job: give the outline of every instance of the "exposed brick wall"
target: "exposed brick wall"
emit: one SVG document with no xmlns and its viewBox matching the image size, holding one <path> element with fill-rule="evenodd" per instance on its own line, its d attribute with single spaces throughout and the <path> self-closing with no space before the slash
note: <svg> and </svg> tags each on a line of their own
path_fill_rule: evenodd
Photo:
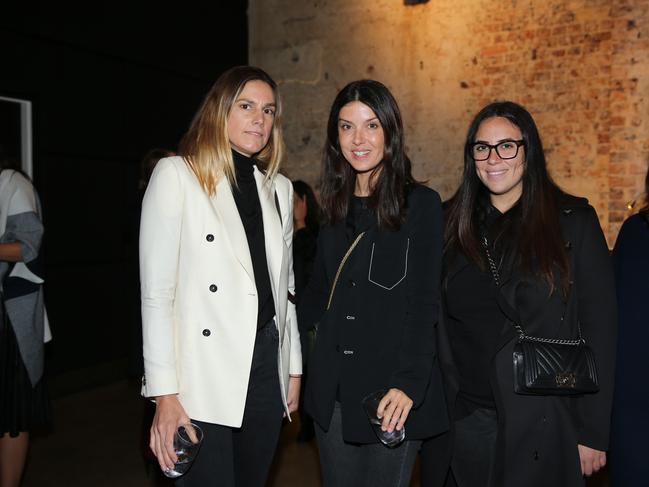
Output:
<svg viewBox="0 0 649 487">
<path fill-rule="evenodd" d="M 280 83 L 286 106 L 285 128 L 288 153 L 284 168 L 290 177 L 316 183 L 328 110 L 336 92 L 351 80 L 370 77 L 384 82 L 394 93 L 404 114 L 409 152 L 413 160 L 416 177 L 426 180 L 446 198 L 454 192 L 461 174 L 463 138 L 472 116 L 484 105 L 493 100 L 510 99 L 528 107 L 539 125 L 552 175 L 569 192 L 588 197 L 597 210 L 612 245 L 622 220 L 629 214 L 625 205 L 641 191 L 649 153 L 649 0 L 501 1 L 485 0 L 470 2 L 435 0 L 419 6 L 404 6 L 401 0 L 299 0 L 249 0 L 250 62 L 268 70 Z"/>
<path fill-rule="evenodd" d="M 625 202 L 635 199 L 641 191 L 649 157 L 649 2 L 616 1 L 611 8 L 610 14 L 613 25 L 611 45 L 612 55 L 612 77 L 610 101 L 610 110 L 617 122 L 610 125 L 609 165 L 608 169 L 610 198 L 609 203 L 610 241 L 628 213 Z"/>
</svg>

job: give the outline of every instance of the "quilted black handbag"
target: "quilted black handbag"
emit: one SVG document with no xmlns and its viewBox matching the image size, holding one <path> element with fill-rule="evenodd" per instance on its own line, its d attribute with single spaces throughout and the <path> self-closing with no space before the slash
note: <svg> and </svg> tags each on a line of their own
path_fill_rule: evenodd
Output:
<svg viewBox="0 0 649 487">
<path fill-rule="evenodd" d="M 513 352 L 514 392 L 521 394 L 548 395 L 568 395 L 590 393 L 596 393 L 599 389 L 594 354 L 583 338 L 578 324 L 579 339 L 575 340 L 553 339 L 530 336 L 526 335 L 520 323 L 511 321 L 518 335 Z M 488 241 L 485 235 L 483 241 L 491 273 L 498 288 L 500 288 L 500 282 L 498 270 L 490 254 Z"/>
</svg>

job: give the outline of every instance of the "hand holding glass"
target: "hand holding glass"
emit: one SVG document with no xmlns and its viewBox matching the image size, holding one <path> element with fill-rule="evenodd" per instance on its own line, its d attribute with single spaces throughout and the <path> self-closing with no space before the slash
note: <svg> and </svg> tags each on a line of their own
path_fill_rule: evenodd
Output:
<svg viewBox="0 0 649 487">
<path fill-rule="evenodd" d="M 176 461 L 173 468 L 168 470 L 163 471 L 166 477 L 176 478 L 186 473 L 194 460 L 198 452 L 203 439 L 203 433 L 199 426 L 191 422 L 190 424 L 182 425 L 176 430 L 173 441 L 174 451 L 177 457 Z"/>
<path fill-rule="evenodd" d="M 379 404 L 388 391 L 386 390 L 379 390 L 365 397 L 362 401 L 363 407 L 368 417 L 373 430 L 382 443 L 389 447 L 394 447 L 400 444 L 405 438 L 405 426 L 399 430 L 395 428 L 392 432 L 384 431 L 382 429 L 382 418 L 377 417 L 377 412 Z"/>
</svg>

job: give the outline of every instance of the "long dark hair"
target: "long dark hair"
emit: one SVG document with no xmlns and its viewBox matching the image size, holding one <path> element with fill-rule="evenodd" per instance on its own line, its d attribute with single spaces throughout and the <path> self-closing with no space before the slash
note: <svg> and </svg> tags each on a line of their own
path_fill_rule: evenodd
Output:
<svg viewBox="0 0 649 487">
<path fill-rule="evenodd" d="M 525 151 L 522 194 L 514 210 L 514 218 L 506 218 L 498 237 L 502 241 L 510 241 L 510 250 L 523 272 L 540 277 L 550 285 L 551 290 L 555 289 L 556 278 L 560 276 L 562 292 L 567 294 L 569 279 L 569 264 L 560 226 L 558 200 L 561 191 L 548 174 L 541 140 L 535 122 L 527 110 L 516 103 L 507 101 L 492 103 L 483 108 L 475 117 L 469 127 L 464 148 L 464 170 L 461 184 L 449 205 L 445 235 L 445 252 L 459 251 L 485 270 L 484 251 L 480 240 L 481 224 L 485 208 L 489 202 L 488 190 L 477 176 L 471 145 L 482 121 L 494 117 L 503 117 L 521 130 Z"/>
<path fill-rule="evenodd" d="M 339 92 L 332 105 L 327 126 L 327 135 L 323 157 L 321 183 L 321 196 L 324 219 L 327 223 L 334 224 L 342 220 L 346 216 L 350 199 L 354 192 L 356 177 L 355 171 L 343 155 L 339 143 L 338 134 L 339 112 L 347 103 L 358 101 L 368 106 L 379 119 L 384 135 L 384 150 L 383 159 L 370 175 L 371 189 L 368 206 L 375 210 L 379 226 L 384 229 L 395 230 L 399 228 L 405 217 L 406 185 L 415 182 L 411 174 L 411 163 L 405 152 L 402 118 L 396 101 L 386 86 L 375 80 L 359 80 L 350 83 Z"/>
<path fill-rule="evenodd" d="M 305 222 L 307 229 L 311 234 L 316 236 L 318 235 L 320 222 L 321 210 L 313 190 L 309 185 L 309 184 L 301 180 L 297 180 L 292 182 L 294 193 L 298 195 L 301 199 L 306 199 L 307 211 Z"/>
</svg>

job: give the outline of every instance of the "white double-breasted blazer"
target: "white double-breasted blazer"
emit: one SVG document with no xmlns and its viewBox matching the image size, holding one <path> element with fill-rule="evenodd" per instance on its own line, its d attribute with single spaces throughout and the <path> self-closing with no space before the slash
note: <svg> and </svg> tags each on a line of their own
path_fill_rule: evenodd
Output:
<svg viewBox="0 0 649 487">
<path fill-rule="evenodd" d="M 143 395 L 150 397 L 175 393 L 191 419 L 234 427 L 241 427 L 257 328 L 258 300 L 252 263 L 246 235 L 229 183 L 225 177 L 218 183 L 215 196 L 208 196 L 182 157 L 170 157 L 158 161 L 143 199 L 140 232 L 140 267 L 144 362 Z M 285 410 L 289 374 L 301 374 L 302 366 L 299 335 L 294 305 L 288 301 L 287 292 L 294 292 L 292 259 L 293 217 L 293 190 L 289 180 L 278 174 L 271 182 L 255 167 L 254 171 L 263 217 L 266 255 L 279 333 L 278 370 Z M 275 200 L 275 193 L 279 202 L 279 212 Z"/>
</svg>

